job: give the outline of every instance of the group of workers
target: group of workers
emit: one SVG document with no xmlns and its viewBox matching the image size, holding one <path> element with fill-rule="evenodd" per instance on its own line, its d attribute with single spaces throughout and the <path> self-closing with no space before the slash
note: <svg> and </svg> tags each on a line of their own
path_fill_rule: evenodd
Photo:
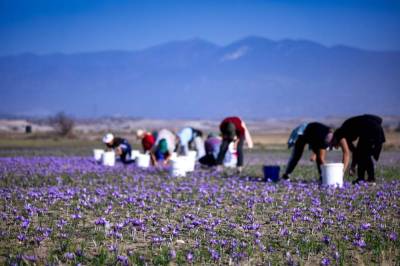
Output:
<svg viewBox="0 0 400 266">
<path fill-rule="evenodd" d="M 337 130 L 318 122 L 303 123 L 293 130 L 288 141 L 288 147 L 293 149 L 287 166 L 282 178 L 287 180 L 295 168 L 303 153 L 306 143 L 313 154 L 312 158 L 316 163 L 321 181 L 321 167 L 326 161 L 326 151 L 335 148 L 341 148 L 344 171 L 348 169 L 351 176 L 357 171 L 357 178 L 354 183 L 364 181 L 366 172 L 368 177 L 367 182 L 375 182 L 375 175 L 373 159 L 378 161 L 385 138 L 381 118 L 374 115 L 367 114 L 347 119 Z M 243 120 L 238 117 L 227 117 L 219 124 L 220 133 L 210 133 L 204 142 L 202 131 L 191 127 L 186 127 L 175 133 L 167 129 L 162 129 L 157 132 L 149 132 L 139 128 L 136 133 L 137 138 L 141 141 L 143 152 L 150 154 L 152 164 L 156 165 L 160 162 L 167 165 L 174 151 L 181 155 L 187 155 L 190 150 L 195 150 L 197 154 L 197 159 L 200 163 L 211 167 L 216 166 L 219 171 L 221 169 L 230 144 L 233 143 L 237 156 L 237 170 L 239 174 L 243 169 L 243 148 L 245 141 L 249 148 L 253 148 L 253 142 L 249 131 Z M 109 149 L 114 149 L 119 156 L 122 162 L 128 164 L 135 161 L 130 158 L 132 148 L 126 139 L 115 137 L 110 133 L 102 139 Z M 352 160 L 350 165 L 350 152 L 352 156 Z"/>
<path fill-rule="evenodd" d="M 308 144 L 313 153 L 312 159 L 316 161 L 318 171 L 321 181 L 321 165 L 325 164 L 326 150 L 334 148 L 341 148 L 342 154 L 342 160 L 345 172 L 349 167 L 350 176 L 354 175 L 357 169 L 357 179 L 352 183 L 357 183 L 364 180 L 366 172 L 368 182 L 375 182 L 375 175 L 373 158 L 378 162 L 382 147 L 385 140 L 385 136 L 382 125 L 382 118 L 374 115 L 366 114 L 347 119 L 339 128 L 335 130 L 321 123 L 315 122 L 302 124 L 293 130 L 288 142 L 288 146 L 293 148 L 292 154 L 290 158 L 285 172 L 282 178 L 288 180 L 290 176 L 302 155 L 306 144 Z M 352 159 L 350 167 L 350 152 L 352 155 Z M 353 143 L 357 141 L 356 145 Z"/>
</svg>

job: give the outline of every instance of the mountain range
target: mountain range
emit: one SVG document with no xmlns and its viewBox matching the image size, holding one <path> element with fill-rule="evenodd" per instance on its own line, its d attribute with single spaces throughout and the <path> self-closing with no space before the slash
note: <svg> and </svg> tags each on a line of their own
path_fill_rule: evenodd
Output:
<svg viewBox="0 0 400 266">
<path fill-rule="evenodd" d="M 237 115 L 252 119 L 308 116 L 312 117 L 352 115 L 362 113 L 374 113 L 384 115 L 400 115 L 400 51 L 370 51 L 344 46 L 328 47 L 311 41 L 301 40 L 285 40 L 275 41 L 255 36 L 251 36 L 222 47 L 200 39 L 169 42 L 138 51 L 109 51 L 66 54 L 20 54 L 0 57 L 0 88 L 2 96 L 0 114 L 49 115 L 60 110 L 78 117 L 123 116 L 154 118 L 221 118 L 228 115 Z"/>
</svg>

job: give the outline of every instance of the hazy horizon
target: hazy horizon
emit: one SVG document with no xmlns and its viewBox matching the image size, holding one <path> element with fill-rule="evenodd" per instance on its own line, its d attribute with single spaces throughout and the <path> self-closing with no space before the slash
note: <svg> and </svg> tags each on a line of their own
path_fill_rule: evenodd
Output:
<svg viewBox="0 0 400 266">
<path fill-rule="evenodd" d="M 160 46 L 176 43 L 192 41 L 203 41 L 216 46 L 221 47 L 228 46 L 238 41 L 247 39 L 248 38 L 260 38 L 268 40 L 275 42 L 290 41 L 299 41 L 310 42 L 328 48 L 344 47 L 359 50 L 371 52 L 383 52 L 396 53 L 400 52 L 400 48 L 392 50 L 390 49 L 383 50 L 363 48 L 344 44 L 339 43 L 331 45 L 326 45 L 317 41 L 312 40 L 308 39 L 296 38 L 292 38 L 272 39 L 267 36 L 246 35 L 236 40 L 231 41 L 226 44 L 222 45 L 212 41 L 201 37 L 196 37 L 184 39 L 169 40 L 158 43 L 151 44 L 146 47 L 129 50 L 130 49 L 116 49 L 94 50 L 67 52 L 56 51 L 52 52 L 25 52 L 13 53 L 4 55 L 0 55 L 0 57 L 18 56 L 23 55 L 29 54 L 41 56 L 54 55 L 70 55 L 89 54 L 107 52 L 139 52 L 150 49 Z"/>
</svg>

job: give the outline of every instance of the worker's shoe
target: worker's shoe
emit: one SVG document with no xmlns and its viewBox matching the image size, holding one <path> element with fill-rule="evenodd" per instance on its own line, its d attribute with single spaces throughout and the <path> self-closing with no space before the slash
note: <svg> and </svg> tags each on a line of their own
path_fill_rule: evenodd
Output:
<svg viewBox="0 0 400 266">
<path fill-rule="evenodd" d="M 289 180 L 290 177 L 289 174 L 284 174 L 283 176 L 282 174 L 282 179 L 287 180 Z"/>
<path fill-rule="evenodd" d="M 370 185 L 375 186 L 376 185 L 376 181 L 375 178 L 368 178 L 368 180 L 367 180 Z"/>
<path fill-rule="evenodd" d="M 240 166 L 238 167 L 237 168 L 237 174 L 241 174 L 243 170 L 243 168 L 244 167 Z"/>
</svg>

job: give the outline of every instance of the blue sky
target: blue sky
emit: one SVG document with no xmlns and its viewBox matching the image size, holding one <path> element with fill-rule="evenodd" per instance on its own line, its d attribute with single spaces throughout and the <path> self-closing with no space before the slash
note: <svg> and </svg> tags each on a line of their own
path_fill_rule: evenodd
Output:
<svg viewBox="0 0 400 266">
<path fill-rule="evenodd" d="M 338 44 L 342 44 L 372 50 L 400 50 L 400 0 L 339 0 L 279 1 L 199 0 L 128 1 L 74 0 L 33 0 L 29 1 L 13 0 L 0 0 L 0 55 L 14 54 L 23 52 L 46 53 L 62 52 L 67 53 L 106 50 L 136 50 L 169 41 L 196 38 L 201 38 L 220 45 L 224 45 L 250 35 L 255 35 L 277 40 L 288 38 L 312 40 L 329 46 Z"/>
</svg>

